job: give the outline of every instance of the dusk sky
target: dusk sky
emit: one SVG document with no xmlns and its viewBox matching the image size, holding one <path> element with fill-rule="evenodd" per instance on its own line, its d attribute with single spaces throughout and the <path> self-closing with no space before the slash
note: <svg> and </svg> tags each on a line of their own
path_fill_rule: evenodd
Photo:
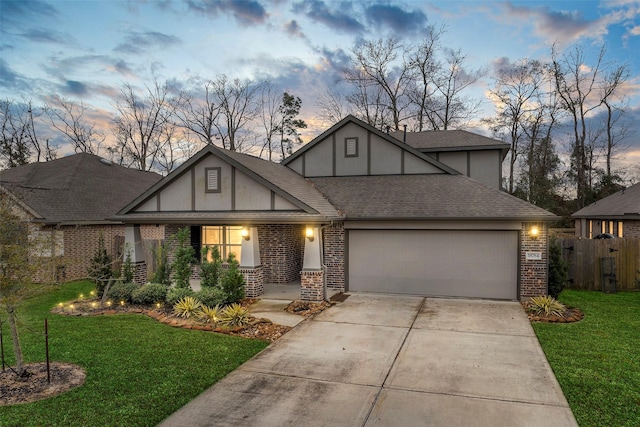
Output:
<svg viewBox="0 0 640 427">
<path fill-rule="evenodd" d="M 631 76 L 626 87 L 632 115 L 640 119 L 640 2 L 636 0 L 584 1 L 523 1 L 501 2 L 473 1 L 394 1 L 265 0 L 109 1 L 14 1 L 0 0 L 0 98 L 18 100 L 26 96 L 37 105 L 52 95 L 83 102 L 92 109 L 91 116 L 107 129 L 115 98 L 126 81 L 137 88 L 158 81 L 172 80 L 183 84 L 224 74 L 232 78 L 269 79 L 302 99 L 304 119 L 311 125 L 303 137 L 306 142 L 323 130 L 315 119 L 316 99 L 335 83 L 349 51 L 357 40 L 396 36 L 409 43 L 419 41 L 428 25 L 446 25 L 445 45 L 466 53 L 469 68 L 487 68 L 488 74 L 473 87 L 469 95 L 483 99 L 481 119 L 494 111 L 485 93 L 491 84 L 491 70 L 496 63 L 526 58 L 548 59 L 550 45 L 557 41 L 562 48 L 578 42 L 595 54 L 602 43 L 607 47 L 606 61 L 629 63 Z M 640 163 L 640 132 L 637 132 L 625 157 L 627 162 Z M 484 131 L 477 121 L 470 130 Z"/>
</svg>

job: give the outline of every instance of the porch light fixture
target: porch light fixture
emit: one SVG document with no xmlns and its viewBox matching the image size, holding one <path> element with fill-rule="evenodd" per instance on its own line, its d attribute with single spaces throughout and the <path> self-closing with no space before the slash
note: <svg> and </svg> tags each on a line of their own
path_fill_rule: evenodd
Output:
<svg viewBox="0 0 640 427">
<path fill-rule="evenodd" d="M 241 235 L 244 240 L 249 241 L 250 239 L 250 235 L 249 230 L 247 227 L 243 227 L 241 231 Z"/>
<path fill-rule="evenodd" d="M 313 228 L 309 227 L 307 227 L 305 233 L 305 237 L 311 242 L 315 241 L 314 240 L 314 232 Z"/>
<path fill-rule="evenodd" d="M 532 226 L 530 230 L 530 235 L 533 239 L 537 239 L 539 235 L 539 228 L 536 226 Z"/>
</svg>

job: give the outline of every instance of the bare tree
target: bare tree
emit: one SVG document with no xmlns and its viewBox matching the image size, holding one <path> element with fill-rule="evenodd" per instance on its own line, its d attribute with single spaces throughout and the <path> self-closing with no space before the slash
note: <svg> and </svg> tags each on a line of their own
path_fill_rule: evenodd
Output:
<svg viewBox="0 0 640 427">
<path fill-rule="evenodd" d="M 322 121 L 325 126 L 330 126 L 338 122 L 351 113 L 345 96 L 330 87 L 327 91 L 317 97 L 316 106 L 318 108 L 317 117 Z"/>
<path fill-rule="evenodd" d="M 485 120 L 491 127 L 495 135 L 511 145 L 509 161 L 508 192 L 514 194 L 515 168 L 518 156 L 522 153 L 521 143 L 527 138 L 527 126 L 530 131 L 529 147 L 533 148 L 539 136 L 538 134 L 541 129 L 545 106 L 542 102 L 542 92 L 545 81 L 545 69 L 542 63 L 536 60 L 523 59 L 512 65 L 508 65 L 497 70 L 494 86 L 490 91 L 490 95 L 495 105 L 496 113 L 494 117 Z"/>
<path fill-rule="evenodd" d="M 144 97 L 138 96 L 130 84 L 125 84 L 115 105 L 118 114 L 113 123 L 113 130 L 116 137 L 116 146 L 111 148 L 110 152 L 122 164 L 146 171 L 154 169 L 162 171 L 171 171 L 167 168 L 176 163 L 168 162 L 161 164 L 157 163 L 161 157 L 166 155 L 165 150 L 170 150 L 169 143 L 174 135 L 176 124 L 171 120 L 176 107 L 176 102 L 169 94 L 167 85 L 155 82 L 153 87 L 145 86 L 146 92 Z"/>
<path fill-rule="evenodd" d="M 424 40 L 409 54 L 409 65 L 414 72 L 412 80 L 408 89 L 408 95 L 412 105 L 415 110 L 414 114 L 416 131 L 421 131 L 434 127 L 427 124 L 434 121 L 433 117 L 437 104 L 434 98 L 436 92 L 436 88 L 434 84 L 435 77 L 439 67 L 437 59 L 437 53 L 440 48 L 440 39 L 446 28 L 442 26 L 438 28 L 431 27 Z"/>
<path fill-rule="evenodd" d="M 606 110 L 605 115 L 604 126 L 606 137 L 604 147 L 606 162 L 606 177 L 610 180 L 613 175 L 611 163 L 615 155 L 622 149 L 626 147 L 625 142 L 630 135 L 630 129 L 624 121 L 624 117 L 626 110 L 625 105 L 626 99 L 618 93 L 629 77 L 629 70 L 627 65 L 623 64 L 614 68 L 604 78 L 602 84 L 600 97 Z"/>
<path fill-rule="evenodd" d="M 478 110 L 481 101 L 463 96 L 463 91 L 477 81 L 486 72 L 483 70 L 474 70 L 469 72 L 465 70 L 465 64 L 466 56 L 462 54 L 460 50 L 449 51 L 443 65 L 440 66 L 434 84 L 437 90 L 440 101 L 439 108 L 435 109 L 431 117 L 432 126 L 434 130 L 446 130 L 455 127 L 464 126 Z"/>
<path fill-rule="evenodd" d="M 569 115 L 572 121 L 573 136 L 571 153 L 572 165 L 572 174 L 575 178 L 578 207 L 583 207 L 587 200 L 589 167 L 586 148 L 587 129 L 587 115 L 601 105 L 601 99 L 598 95 L 597 80 L 599 76 L 605 53 L 604 47 L 601 48 L 594 65 L 590 67 L 586 65 L 585 51 L 581 46 L 577 46 L 562 55 L 558 52 L 556 44 L 552 48 L 552 68 L 555 90 L 562 107 Z"/>
<path fill-rule="evenodd" d="M 261 157 L 266 150 L 268 160 L 271 161 L 274 150 L 275 139 L 279 132 L 279 128 L 281 124 L 282 120 L 280 112 L 281 98 L 280 93 L 272 83 L 267 83 L 262 87 L 261 103 L 262 107 L 260 116 L 262 125 L 264 129 L 265 140 L 260 152 Z"/>
<path fill-rule="evenodd" d="M 211 82 L 210 90 L 215 104 L 219 109 L 219 114 L 214 124 L 224 147 L 232 151 L 241 151 L 251 132 L 248 125 L 259 116 L 259 96 L 262 84 L 249 80 L 243 80 L 237 79 L 229 80 L 226 75 L 221 75 Z"/>
<path fill-rule="evenodd" d="M 85 152 L 94 154 L 98 154 L 101 146 L 105 139 L 105 134 L 95 128 L 95 124 L 91 124 L 87 123 L 84 116 L 87 108 L 82 101 L 78 104 L 70 100 L 65 99 L 55 94 L 50 100 L 45 103 L 45 111 L 51 125 L 73 144 L 75 153 Z"/>
<path fill-rule="evenodd" d="M 42 140 L 37 136 L 36 123 L 42 113 L 41 109 L 36 109 L 32 104 L 31 100 L 25 99 L 21 103 L 9 99 L 0 101 L 0 124 L 2 131 L 0 142 L 0 157 L 3 161 L 5 167 L 13 167 L 25 164 L 31 161 L 51 160 L 56 157 L 55 147 L 51 145 L 49 139 Z"/>
<path fill-rule="evenodd" d="M 218 133 L 216 124 L 220 115 L 220 106 L 217 102 L 217 98 L 213 91 L 213 81 L 207 81 L 204 86 L 204 93 L 202 98 L 198 98 L 195 94 L 182 93 L 181 100 L 175 113 L 178 120 L 178 124 L 198 137 L 203 143 L 213 145 Z"/>
<path fill-rule="evenodd" d="M 405 118 L 403 115 L 409 104 L 409 100 L 407 96 L 407 88 L 413 77 L 411 73 L 412 69 L 408 62 L 406 49 L 398 39 L 392 38 L 386 40 L 380 39 L 376 41 L 365 41 L 355 46 L 353 52 L 352 69 L 345 72 L 345 80 L 359 87 L 366 88 L 374 86 L 381 90 L 376 95 L 377 100 L 382 101 L 382 105 L 388 109 L 391 116 L 391 124 L 395 130 L 400 130 L 400 121 Z M 385 98 L 379 96 L 382 92 Z"/>
</svg>

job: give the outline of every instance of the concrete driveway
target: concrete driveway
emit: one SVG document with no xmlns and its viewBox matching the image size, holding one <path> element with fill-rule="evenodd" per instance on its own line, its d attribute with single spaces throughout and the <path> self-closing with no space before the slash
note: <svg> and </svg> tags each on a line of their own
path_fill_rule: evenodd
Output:
<svg viewBox="0 0 640 427">
<path fill-rule="evenodd" d="M 473 300 L 445 299 L 367 294 L 353 294 L 342 302 L 300 325 L 165 420 L 160 426 L 536 426 L 578 426 L 519 303 Z"/>
</svg>

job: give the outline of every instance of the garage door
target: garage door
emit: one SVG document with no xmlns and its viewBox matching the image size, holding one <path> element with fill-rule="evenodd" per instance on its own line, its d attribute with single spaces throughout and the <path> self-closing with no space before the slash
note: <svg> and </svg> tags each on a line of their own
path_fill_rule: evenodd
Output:
<svg viewBox="0 0 640 427">
<path fill-rule="evenodd" d="M 421 230 L 348 230 L 348 290 L 423 295 L 507 299 L 517 299 L 518 241 L 517 231 Z"/>
</svg>

